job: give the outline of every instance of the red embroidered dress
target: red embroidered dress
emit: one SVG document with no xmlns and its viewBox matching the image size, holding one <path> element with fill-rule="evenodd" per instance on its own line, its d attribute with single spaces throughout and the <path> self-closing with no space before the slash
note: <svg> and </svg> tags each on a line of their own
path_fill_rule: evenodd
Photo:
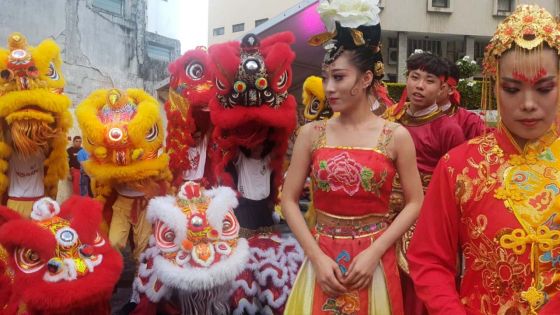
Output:
<svg viewBox="0 0 560 315">
<path fill-rule="evenodd" d="M 311 175 L 313 183 L 314 205 L 318 214 L 334 218 L 343 222 L 353 222 L 351 231 L 344 231 L 344 227 L 318 224 L 313 231 L 322 251 L 336 261 L 343 272 L 347 269 L 354 258 L 380 236 L 391 222 L 396 214 L 389 211 L 389 198 L 396 170 L 392 160 L 388 157 L 385 148 L 398 124 L 387 122 L 380 134 L 376 148 L 341 147 L 328 146 L 325 130 L 326 121 L 316 125 L 321 133 L 314 144 L 312 156 Z M 286 307 L 286 314 L 334 314 L 338 315 L 363 314 L 403 314 L 401 290 L 395 254 L 395 247 L 391 247 L 383 256 L 375 272 L 371 286 L 361 291 L 350 291 L 338 297 L 328 297 L 316 283 L 313 269 L 309 261 L 305 262 L 301 269 Z M 365 218 L 374 223 L 363 225 L 358 224 Z"/>
<path fill-rule="evenodd" d="M 430 314 L 560 314 L 560 273 L 558 265 L 560 254 L 560 221 L 558 217 L 558 206 L 560 202 L 560 141 L 556 131 L 552 129 L 538 140 L 527 144 L 522 152 L 515 146 L 504 131 L 497 131 L 471 140 L 453 150 L 441 160 L 434 173 L 408 253 L 411 275 L 420 298 L 425 302 Z M 463 268 L 460 289 L 456 289 L 455 280 L 457 272 L 457 254 L 460 250 L 463 256 Z"/>
</svg>

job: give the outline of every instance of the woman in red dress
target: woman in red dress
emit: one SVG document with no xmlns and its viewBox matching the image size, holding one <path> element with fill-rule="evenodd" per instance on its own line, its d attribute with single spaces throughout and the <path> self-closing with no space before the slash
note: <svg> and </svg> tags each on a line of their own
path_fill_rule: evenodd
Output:
<svg viewBox="0 0 560 315">
<path fill-rule="evenodd" d="M 560 220 L 558 213 L 560 202 L 560 141 L 555 120 L 558 110 L 560 31 L 557 21 L 549 12 L 537 6 L 522 5 L 502 22 L 486 49 L 484 63 L 484 75 L 494 87 L 500 118 L 498 129 L 455 148 L 442 158 L 434 172 L 408 253 L 410 271 L 418 295 L 424 302 L 430 314 L 560 314 Z M 461 276 L 459 291 L 455 279 L 459 272 Z"/>
<path fill-rule="evenodd" d="M 286 306 L 285 314 L 403 314 L 402 297 L 394 244 L 416 219 L 423 198 L 420 180 L 416 165 L 414 144 L 406 129 L 377 116 L 370 111 L 371 88 L 382 76 L 379 69 L 382 64 L 379 52 L 380 27 L 378 20 L 357 28 L 345 27 L 343 23 L 337 23 L 336 32 L 323 34 L 318 37 L 334 37 L 335 41 L 328 43 L 323 70 L 323 87 L 332 110 L 341 114 L 337 117 L 304 125 L 300 130 L 283 190 L 282 207 L 286 220 L 306 253 L 307 259 L 299 273 Z M 310 172 L 313 183 L 314 204 L 317 214 L 317 224 L 311 233 L 308 229 L 297 203 L 306 178 Z M 389 211 L 389 199 L 393 178 L 397 172 L 402 180 L 407 205 L 399 214 Z"/>
</svg>

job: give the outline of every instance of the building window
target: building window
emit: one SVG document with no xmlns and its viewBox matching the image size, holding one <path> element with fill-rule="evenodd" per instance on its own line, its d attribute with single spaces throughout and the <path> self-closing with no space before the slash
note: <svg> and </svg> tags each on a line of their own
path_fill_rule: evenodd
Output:
<svg viewBox="0 0 560 315">
<path fill-rule="evenodd" d="M 453 1 L 455 0 L 427 0 L 427 11 L 430 12 L 448 13 L 452 13 L 453 11 Z"/>
<path fill-rule="evenodd" d="M 497 0 L 497 12 L 495 12 L 499 15 L 507 15 L 513 11 L 513 1 L 511 0 Z"/>
<path fill-rule="evenodd" d="M 397 48 L 398 46 L 398 38 L 388 38 L 388 43 L 389 43 L 388 47 L 391 48 Z"/>
<path fill-rule="evenodd" d="M 425 52 L 429 52 L 434 54 L 440 56 L 442 55 L 441 44 L 441 42 L 437 40 L 417 39 L 408 39 L 408 55 L 410 56 L 416 49 L 420 49 L 424 51 Z"/>
<path fill-rule="evenodd" d="M 147 54 L 150 58 L 163 61 L 171 61 L 173 49 L 172 48 L 157 44 L 156 43 L 148 42 L 147 45 Z"/>
<path fill-rule="evenodd" d="M 214 28 L 213 31 L 213 36 L 217 36 L 224 35 L 224 27 L 217 27 L 219 28 Z"/>
<path fill-rule="evenodd" d="M 123 16 L 124 6 L 124 0 L 94 0 L 92 4 L 95 7 L 114 14 Z"/>
<path fill-rule="evenodd" d="M 476 63 L 482 64 L 482 60 L 483 60 L 486 43 L 476 42 L 475 40 L 474 47 L 474 60 L 478 62 Z"/>
<path fill-rule="evenodd" d="M 238 24 L 234 24 L 232 27 L 232 32 L 240 32 L 244 31 L 244 23 L 240 23 Z"/>
<path fill-rule="evenodd" d="M 432 7 L 443 8 L 447 8 L 449 7 L 449 3 L 448 0 L 432 0 Z"/>
<path fill-rule="evenodd" d="M 255 27 L 257 27 L 262 24 L 266 22 L 267 20 L 268 22 L 268 18 L 265 18 L 261 19 L 255 20 Z"/>
</svg>

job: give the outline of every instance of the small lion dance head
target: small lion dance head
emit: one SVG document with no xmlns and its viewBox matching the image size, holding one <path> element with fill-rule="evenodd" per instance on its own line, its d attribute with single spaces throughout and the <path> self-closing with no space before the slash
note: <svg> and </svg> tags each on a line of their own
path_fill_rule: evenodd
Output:
<svg viewBox="0 0 560 315">
<path fill-rule="evenodd" d="M 5 173 L 7 168 L 6 163 L 12 153 L 17 153 L 19 158 L 42 155 L 46 158 L 45 165 L 47 170 L 44 180 L 47 196 L 56 196 L 58 181 L 66 176 L 68 169 L 66 154 L 66 147 L 67 143 L 66 134 L 72 122 L 68 109 L 71 103 L 70 99 L 63 93 L 65 82 L 61 69 L 60 49 L 53 40 L 47 39 L 35 47 L 29 46 L 26 37 L 19 33 L 12 33 L 8 38 L 7 49 L 0 48 L 0 115 L 1 125 L 8 127 L 0 133 L 0 195 L 8 187 L 9 181 Z"/>
<path fill-rule="evenodd" d="M 0 207 L 0 244 L 6 249 L 6 256 L 4 269 L 9 271 L 4 275 L 9 275 L 8 288 L 3 288 L 0 297 L 0 306 L 9 311 L 5 314 L 14 314 L 23 307 L 31 314 L 92 314 L 96 312 L 100 314 L 108 313 L 110 300 L 113 289 L 120 275 L 123 265 L 121 256 L 97 230 L 101 220 L 101 204 L 91 199 L 76 196 L 71 198 L 60 206 L 51 198 L 42 198 L 34 204 L 30 219 L 24 219 L 8 208 Z"/>
<path fill-rule="evenodd" d="M 240 227 L 233 211 L 238 204 L 235 192 L 230 187 L 219 187 L 205 191 L 198 183 L 188 182 L 182 185 L 177 196 L 158 197 L 150 200 L 147 216 L 153 227 L 153 232 L 149 246 L 142 255 L 138 275 L 134 283 L 135 299 L 138 303 L 143 298 L 147 298 L 153 303 L 159 303 L 162 299 L 178 306 L 183 314 L 227 314 L 229 286 L 242 271 L 249 257 L 248 241 L 239 238 Z"/>
</svg>

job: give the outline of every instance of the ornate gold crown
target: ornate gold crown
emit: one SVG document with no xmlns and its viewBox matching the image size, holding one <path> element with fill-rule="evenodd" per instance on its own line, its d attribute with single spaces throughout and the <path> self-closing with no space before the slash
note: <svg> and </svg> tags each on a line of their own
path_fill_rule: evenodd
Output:
<svg viewBox="0 0 560 315">
<path fill-rule="evenodd" d="M 486 48 L 483 64 L 483 68 L 485 76 L 495 76 L 499 57 L 506 51 L 512 48 L 513 44 L 523 49 L 530 50 L 541 46 L 543 42 L 560 53 L 560 30 L 556 19 L 546 10 L 536 5 L 519 5 L 512 14 L 499 24 L 495 33 Z"/>
</svg>

